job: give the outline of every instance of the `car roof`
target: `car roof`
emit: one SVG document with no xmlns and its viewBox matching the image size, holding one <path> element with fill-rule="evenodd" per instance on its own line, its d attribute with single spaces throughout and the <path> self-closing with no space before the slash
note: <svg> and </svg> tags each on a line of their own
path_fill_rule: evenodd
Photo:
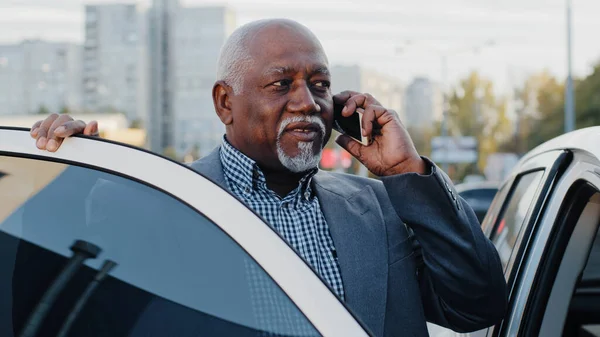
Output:
<svg viewBox="0 0 600 337">
<path fill-rule="evenodd" d="M 516 166 L 520 166 L 525 162 L 533 157 L 543 153 L 555 150 L 579 150 L 587 152 L 600 160 L 600 126 L 595 126 L 577 130 L 558 136 L 540 145 L 533 149 L 522 158 Z"/>
</svg>

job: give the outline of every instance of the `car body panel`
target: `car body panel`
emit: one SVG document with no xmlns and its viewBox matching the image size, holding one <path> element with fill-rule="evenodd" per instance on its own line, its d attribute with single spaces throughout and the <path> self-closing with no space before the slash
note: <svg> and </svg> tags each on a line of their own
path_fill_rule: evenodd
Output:
<svg viewBox="0 0 600 337">
<path fill-rule="evenodd" d="M 539 188 L 534 199 L 540 206 L 537 212 L 530 208 L 520 239 L 523 249 L 515 249 L 513 266 L 506 271 L 513 276 L 508 280 L 512 290 L 508 313 L 502 324 L 479 331 L 465 334 L 454 333 L 453 336 L 487 337 L 506 336 L 522 336 L 522 328 L 526 324 L 525 317 L 540 266 L 561 210 L 568 201 L 568 192 L 582 180 L 600 192 L 600 127 L 592 127 L 575 131 L 555 138 L 535 148 L 523 157 L 500 186 L 499 190 L 482 225 L 484 232 L 489 237 L 493 234 L 498 223 L 498 217 L 511 199 L 511 190 L 515 188 L 518 177 L 525 173 L 542 168 L 546 170 L 542 183 L 546 182 L 547 188 Z M 539 332 L 540 337 L 562 336 L 562 328 L 568 304 L 565 299 L 571 297 L 569 290 L 560 292 L 558 288 L 548 300 Z M 589 248 L 593 228 L 578 228 L 569 240 L 570 248 L 580 252 Z M 561 264 L 557 277 L 581 268 L 582 259 L 575 261 L 569 254 L 568 246 L 564 258 L 574 261 L 572 265 Z M 556 281 L 567 289 L 574 286 L 575 274 L 568 278 L 560 278 Z M 557 175 L 553 178 L 548 173 L 554 164 L 559 165 Z M 560 153 L 566 153 L 570 159 L 560 163 L 555 160 L 560 157 Z"/>
</svg>

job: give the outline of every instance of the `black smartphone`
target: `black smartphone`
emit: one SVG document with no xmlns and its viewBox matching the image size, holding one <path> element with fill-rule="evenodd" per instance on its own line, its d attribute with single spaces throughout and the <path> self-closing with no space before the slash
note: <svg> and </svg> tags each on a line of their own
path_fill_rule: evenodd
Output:
<svg viewBox="0 0 600 337">
<path fill-rule="evenodd" d="M 359 111 L 355 111 L 351 116 L 347 117 L 342 116 L 342 110 L 344 107 L 344 105 L 334 104 L 334 116 L 333 129 L 352 138 L 357 141 L 364 145 L 369 145 L 369 139 L 362 135 L 362 118 L 363 114 Z"/>
</svg>

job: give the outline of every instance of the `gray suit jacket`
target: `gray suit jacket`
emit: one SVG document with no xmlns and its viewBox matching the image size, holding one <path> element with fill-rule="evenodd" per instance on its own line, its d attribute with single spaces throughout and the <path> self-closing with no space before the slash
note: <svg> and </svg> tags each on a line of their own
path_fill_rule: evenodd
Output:
<svg viewBox="0 0 600 337">
<path fill-rule="evenodd" d="M 476 216 L 467 203 L 458 196 L 447 176 L 430 162 L 432 171 L 429 175 L 407 174 L 383 178 L 379 181 L 351 175 L 319 171 L 313 180 L 313 185 L 330 229 L 337 250 L 347 305 L 375 336 L 428 336 L 425 320 L 460 332 L 472 331 L 493 325 L 503 318 L 507 303 L 506 286 L 499 257 L 494 246 L 483 234 Z M 221 186 L 227 189 L 218 150 L 193 163 L 192 168 Z"/>
</svg>

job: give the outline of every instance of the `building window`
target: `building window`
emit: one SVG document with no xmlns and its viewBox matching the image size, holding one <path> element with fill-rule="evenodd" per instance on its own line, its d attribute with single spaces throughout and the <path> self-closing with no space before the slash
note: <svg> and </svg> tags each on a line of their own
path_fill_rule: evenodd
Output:
<svg viewBox="0 0 600 337">
<path fill-rule="evenodd" d="M 97 19 L 97 14 L 95 10 L 93 9 L 88 9 L 88 10 L 86 13 L 86 21 L 91 22 L 95 22 Z"/>
</svg>

